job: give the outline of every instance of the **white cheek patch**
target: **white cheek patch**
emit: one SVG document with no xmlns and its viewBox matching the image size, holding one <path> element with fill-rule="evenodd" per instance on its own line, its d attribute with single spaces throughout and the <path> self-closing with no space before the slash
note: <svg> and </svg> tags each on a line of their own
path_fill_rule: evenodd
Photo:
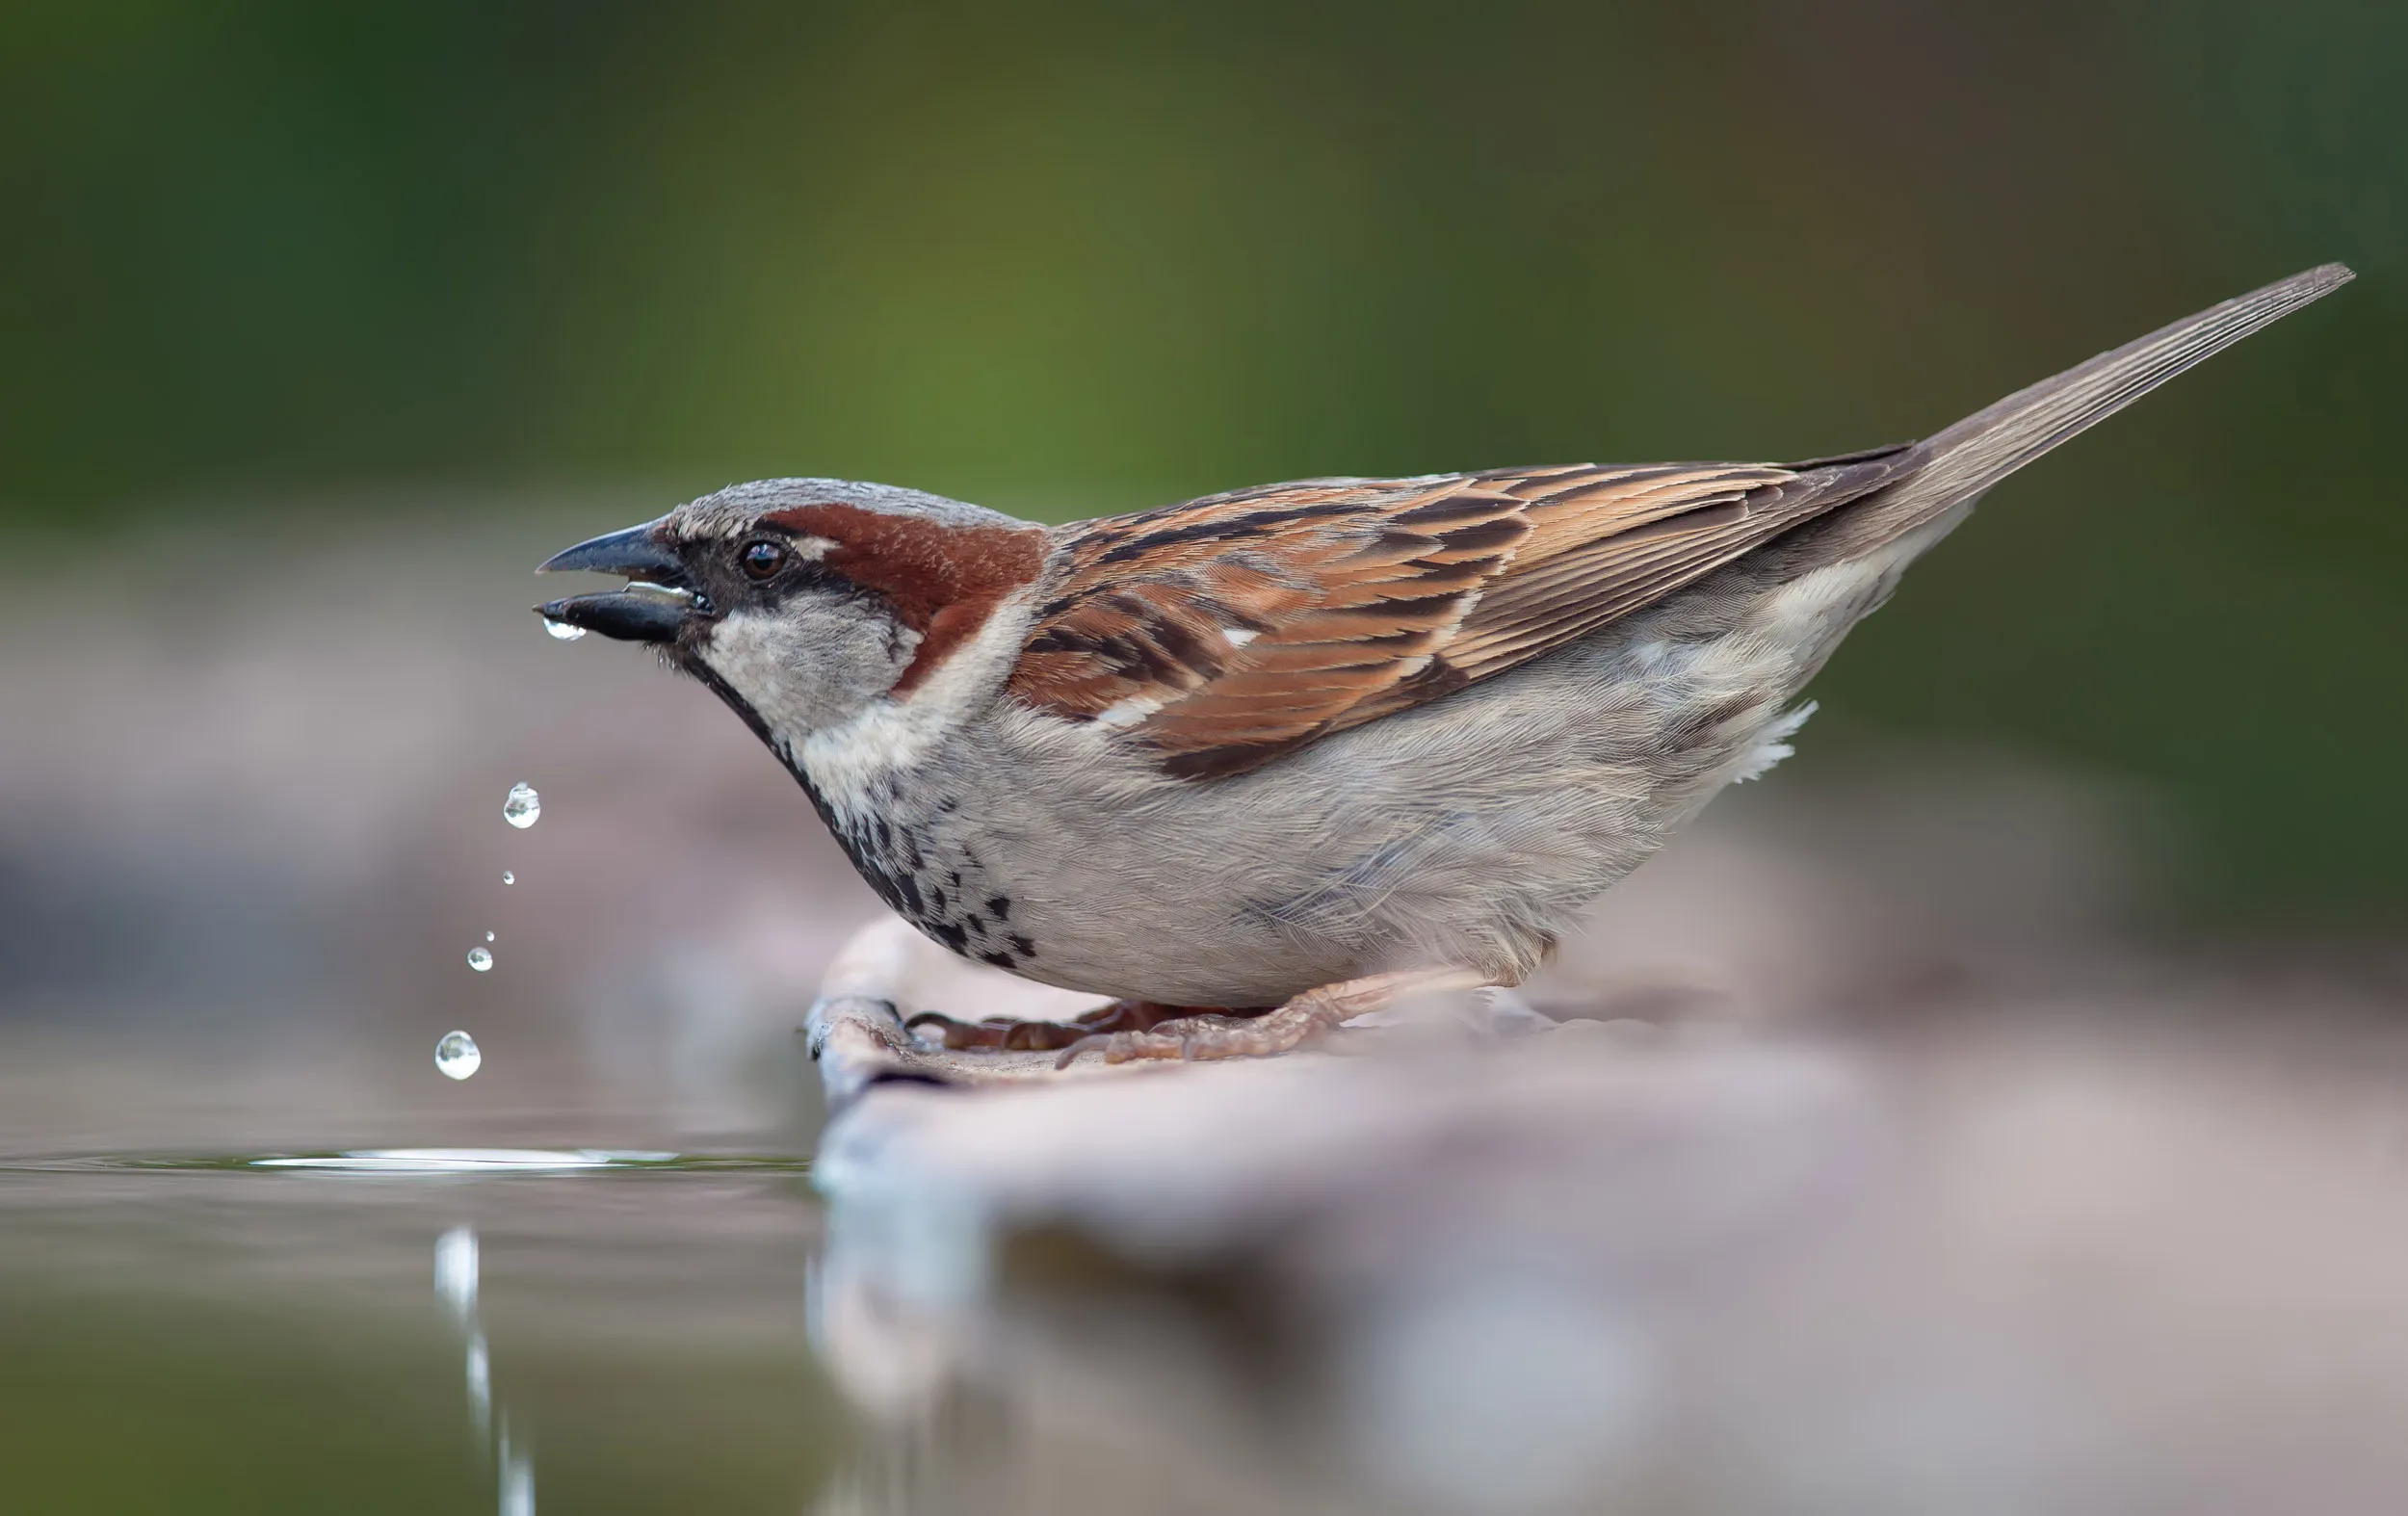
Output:
<svg viewBox="0 0 2408 1516">
<path fill-rule="evenodd" d="M 799 558 L 815 562 L 824 558 L 837 545 L 830 539 L 816 536 L 804 536 L 796 537 L 791 541 L 791 550 Z"/>
<path fill-rule="evenodd" d="M 929 752 L 974 715 L 988 708 L 1012 668 L 1032 615 L 1031 598 L 1024 590 L 1005 599 L 973 637 L 939 664 L 933 674 L 905 697 L 874 699 L 838 724 L 808 733 L 796 747 L 796 756 L 831 801 L 843 804 L 866 793 L 887 772 L 924 763 Z"/>
<path fill-rule="evenodd" d="M 702 661 L 774 728 L 778 723 L 779 709 L 787 693 L 788 670 L 778 654 L 775 623 L 758 614 L 739 611 L 721 617 L 699 651 Z"/>
</svg>

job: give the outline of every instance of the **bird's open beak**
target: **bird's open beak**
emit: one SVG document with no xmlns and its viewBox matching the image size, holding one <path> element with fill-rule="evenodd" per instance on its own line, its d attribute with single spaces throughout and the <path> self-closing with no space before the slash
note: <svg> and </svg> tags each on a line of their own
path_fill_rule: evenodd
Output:
<svg viewBox="0 0 2408 1516">
<path fill-rule="evenodd" d="M 681 625 L 701 604 L 688 583 L 682 560 L 657 534 L 658 521 L 593 537 L 559 553 L 538 566 L 537 572 L 583 571 L 623 575 L 632 582 L 624 590 L 562 598 L 535 608 L 545 618 L 625 640 L 660 643 L 673 641 Z"/>
</svg>

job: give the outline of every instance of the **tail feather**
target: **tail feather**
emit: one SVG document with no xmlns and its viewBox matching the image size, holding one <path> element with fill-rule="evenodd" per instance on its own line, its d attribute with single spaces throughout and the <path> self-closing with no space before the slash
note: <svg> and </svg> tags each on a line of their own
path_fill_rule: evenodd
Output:
<svg viewBox="0 0 2408 1516">
<path fill-rule="evenodd" d="M 2017 392 L 1914 445 L 1899 461 L 1903 478 L 1837 511 L 1828 523 L 1833 536 L 1819 542 L 1825 562 L 1849 557 L 1897 538 L 1969 504 L 1992 484 L 2205 359 L 2351 280 L 2355 274 L 2341 263 L 2328 263 L 2212 307 Z"/>
</svg>

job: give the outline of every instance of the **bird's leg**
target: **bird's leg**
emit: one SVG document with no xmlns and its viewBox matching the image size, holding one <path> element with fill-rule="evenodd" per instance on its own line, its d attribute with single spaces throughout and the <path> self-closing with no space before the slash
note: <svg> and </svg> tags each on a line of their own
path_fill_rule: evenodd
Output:
<svg viewBox="0 0 2408 1516">
<path fill-rule="evenodd" d="M 1118 1000 L 1083 1014 L 1067 1023 L 995 1017 L 968 1023 L 932 1010 L 916 1013 L 905 1022 L 906 1028 L 935 1027 L 948 1050 L 1018 1051 L 1055 1051 L 1075 1045 L 1094 1035 L 1144 1032 L 1164 1023 L 1210 1014 L 1235 1018 L 1263 1012 L 1169 1006 L 1148 1001 Z"/>
<path fill-rule="evenodd" d="M 1273 1010 L 1244 1020 L 1216 1013 L 1167 1021 L 1147 1030 L 1094 1031 L 1066 1048 L 1056 1066 L 1065 1068 L 1084 1052 L 1101 1051 L 1107 1064 L 1140 1059 L 1212 1059 L 1282 1054 L 1352 1019 L 1410 996 L 1481 988 L 1496 982 L 1488 976 L 1467 969 L 1418 969 L 1378 974 L 1322 986 L 1302 993 Z"/>
</svg>

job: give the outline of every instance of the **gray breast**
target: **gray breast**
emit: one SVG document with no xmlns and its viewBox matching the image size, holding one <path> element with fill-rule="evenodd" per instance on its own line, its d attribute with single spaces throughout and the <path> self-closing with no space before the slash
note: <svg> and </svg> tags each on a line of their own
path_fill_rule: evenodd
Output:
<svg viewBox="0 0 2408 1516">
<path fill-rule="evenodd" d="M 991 880 L 987 868 L 953 819 L 959 815 L 958 800 L 945 800 L 924 816 L 839 813 L 820 801 L 821 814 L 854 866 L 882 901 L 924 933 L 958 954 L 1008 970 L 1023 970 L 1038 957 L 1037 944 L 1013 918 L 1014 901 Z"/>
</svg>

